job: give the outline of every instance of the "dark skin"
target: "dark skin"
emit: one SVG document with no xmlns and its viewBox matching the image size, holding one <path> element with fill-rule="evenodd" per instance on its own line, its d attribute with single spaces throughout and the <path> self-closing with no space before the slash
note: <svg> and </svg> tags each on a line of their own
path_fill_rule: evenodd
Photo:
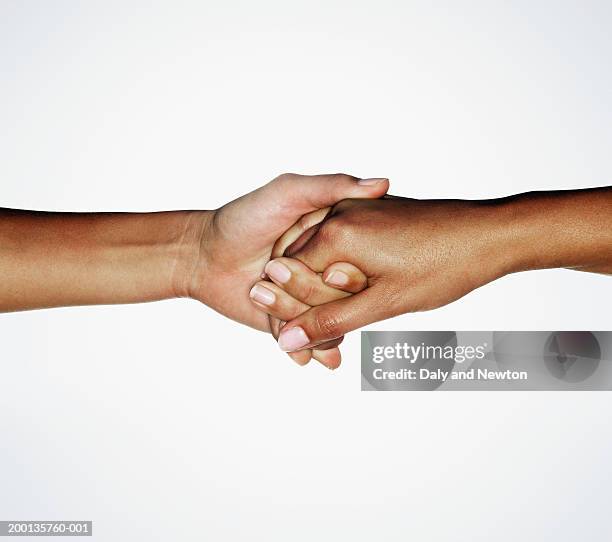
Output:
<svg viewBox="0 0 612 542">
<path fill-rule="evenodd" d="M 265 307 L 269 314 L 289 322 L 281 328 L 279 343 L 283 349 L 293 351 L 310 348 L 370 323 L 408 312 L 424 311 L 444 306 L 485 284 L 510 273 L 545 268 L 566 268 L 612 275 L 612 187 L 585 190 L 531 193 L 495 200 L 474 201 L 456 200 L 419 200 L 389 197 L 384 199 L 363 201 L 348 200 L 338 203 L 322 222 L 312 227 L 286 248 L 285 257 L 278 261 L 293 269 L 291 281 L 275 284 L 286 296 L 276 296 L 281 310 L 273 306 Z M 313 278 L 315 273 L 322 273 L 319 283 L 324 284 L 339 268 L 348 278 L 348 284 L 359 283 L 359 269 L 367 277 L 367 288 L 355 295 L 319 305 L 312 284 L 306 289 L 298 275 Z M 288 310 L 293 300 L 312 307 L 296 315 L 299 309 Z M 285 317 L 293 312 L 293 319 Z"/>
</svg>

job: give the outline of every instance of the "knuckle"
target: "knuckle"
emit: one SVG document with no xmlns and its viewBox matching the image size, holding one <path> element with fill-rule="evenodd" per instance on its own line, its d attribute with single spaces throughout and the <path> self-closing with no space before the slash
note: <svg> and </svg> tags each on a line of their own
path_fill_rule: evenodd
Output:
<svg viewBox="0 0 612 542">
<path fill-rule="evenodd" d="M 343 334 L 339 332 L 341 322 L 337 315 L 326 312 L 322 312 L 316 317 L 315 323 L 317 335 L 320 339 L 327 340 L 335 339 Z"/>
<path fill-rule="evenodd" d="M 298 221 L 297 224 L 298 229 L 302 232 L 305 231 L 311 227 L 309 217 L 308 215 L 302 215 Z"/>
<path fill-rule="evenodd" d="M 276 183 L 277 184 L 286 184 L 292 182 L 295 178 L 295 174 L 291 173 L 283 173 L 274 178 L 272 182 Z"/>
<path fill-rule="evenodd" d="M 309 305 L 313 305 L 312 301 L 316 299 L 317 291 L 317 287 L 310 281 L 306 281 L 299 285 L 299 294 L 298 299 L 302 302 Z"/>
<path fill-rule="evenodd" d="M 293 320 L 299 316 L 307 310 L 302 305 L 295 302 L 291 302 L 286 305 L 283 310 L 283 314 L 278 314 L 283 317 L 287 321 Z"/>
<path fill-rule="evenodd" d="M 348 283 L 344 287 L 344 289 L 349 291 L 355 293 L 362 291 L 367 285 L 365 281 L 360 278 L 351 276 L 349 275 Z"/>
<path fill-rule="evenodd" d="M 361 290 L 365 289 L 368 285 L 368 278 L 360 271 L 358 272 L 348 273 L 349 277 L 349 282 L 352 288 Z"/>
<path fill-rule="evenodd" d="M 346 241 L 350 238 L 350 229 L 349 225 L 345 223 L 345 221 L 335 217 L 330 217 L 323 225 L 319 232 L 321 236 L 324 240 L 342 243 Z"/>
<path fill-rule="evenodd" d="M 338 173 L 334 174 L 334 177 L 341 181 L 351 181 L 355 180 L 355 177 L 345 173 Z"/>
<path fill-rule="evenodd" d="M 333 213 L 335 214 L 344 213 L 349 210 L 353 208 L 355 205 L 355 200 L 353 199 L 344 199 L 337 203 L 333 206 Z"/>
<path fill-rule="evenodd" d="M 318 235 L 327 238 L 332 238 L 336 236 L 341 229 L 341 225 L 336 217 L 331 217 L 323 223 L 318 232 Z"/>
<path fill-rule="evenodd" d="M 409 313 L 418 312 L 421 310 L 415 301 L 414 296 L 407 294 L 406 290 L 399 288 L 394 285 L 391 285 L 380 289 L 380 294 L 386 301 L 390 316 L 395 316 L 402 313 Z"/>
</svg>

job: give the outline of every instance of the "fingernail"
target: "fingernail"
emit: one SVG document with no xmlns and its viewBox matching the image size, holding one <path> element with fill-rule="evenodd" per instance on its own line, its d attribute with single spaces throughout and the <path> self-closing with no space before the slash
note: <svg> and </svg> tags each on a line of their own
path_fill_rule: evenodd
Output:
<svg viewBox="0 0 612 542">
<path fill-rule="evenodd" d="M 288 267 L 280 262 L 274 261 L 270 261 L 265 267 L 265 271 L 270 278 L 283 284 L 287 282 L 291 277 L 291 272 Z"/>
<path fill-rule="evenodd" d="M 333 271 L 325 280 L 326 283 L 335 286 L 344 286 L 348 284 L 349 278 L 347 274 L 341 271 Z"/>
<path fill-rule="evenodd" d="M 254 300 L 264 305 L 271 305 L 275 302 L 276 298 L 275 294 L 270 290 L 260 285 L 255 285 L 251 290 L 249 296 Z"/>
<path fill-rule="evenodd" d="M 298 326 L 290 329 L 281 331 L 278 342 L 281 349 L 286 352 L 291 352 L 300 349 L 307 345 L 310 341 L 308 337 L 302 328 Z"/>
<path fill-rule="evenodd" d="M 368 178 L 366 179 L 359 179 L 357 182 L 358 184 L 368 186 L 375 185 L 388 180 L 389 179 L 383 178 Z"/>
</svg>

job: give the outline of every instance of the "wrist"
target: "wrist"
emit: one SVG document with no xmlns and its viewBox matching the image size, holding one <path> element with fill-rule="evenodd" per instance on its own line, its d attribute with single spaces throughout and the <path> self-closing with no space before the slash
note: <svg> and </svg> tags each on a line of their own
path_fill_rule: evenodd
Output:
<svg viewBox="0 0 612 542">
<path fill-rule="evenodd" d="M 485 217 L 484 228 L 489 258 L 493 263 L 495 278 L 518 272 L 544 268 L 552 265 L 548 261 L 547 251 L 543 250 L 543 240 L 551 233 L 546 231 L 543 217 L 531 200 L 532 194 L 527 193 L 515 196 L 480 202 Z"/>
<path fill-rule="evenodd" d="M 609 189 L 595 189 L 557 192 L 532 192 L 488 202 L 482 202 L 488 211 L 493 230 L 498 253 L 496 258 L 502 274 L 538 269 L 565 268 L 585 269 L 603 264 L 609 259 L 612 236 L 608 217 L 612 215 L 612 207 Z"/>
<path fill-rule="evenodd" d="M 201 211 L 180 211 L 181 217 L 181 234 L 177 237 L 174 251 L 174 262 L 171 280 L 171 286 L 174 296 L 178 298 L 196 298 L 194 292 L 199 291 L 199 286 L 205 279 L 208 259 L 206 255 L 206 247 L 211 245 L 212 225 L 215 211 L 205 210 Z"/>
</svg>

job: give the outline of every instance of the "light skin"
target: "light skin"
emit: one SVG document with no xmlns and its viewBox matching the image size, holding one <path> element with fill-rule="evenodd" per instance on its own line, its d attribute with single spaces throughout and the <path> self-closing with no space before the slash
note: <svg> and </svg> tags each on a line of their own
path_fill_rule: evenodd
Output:
<svg viewBox="0 0 612 542">
<path fill-rule="evenodd" d="M 583 190 L 531 193 L 496 200 L 476 201 L 450 200 L 419 200 L 390 197 L 369 201 L 342 201 L 323 220 L 286 247 L 285 256 L 274 261 L 290 269 L 290 278 L 281 283 L 272 277 L 278 290 L 275 304 L 264 308 L 270 315 L 289 321 L 280 329 L 279 344 L 286 352 L 310 348 L 368 324 L 404 313 L 429 310 L 448 304 L 477 288 L 510 273 L 547 268 L 566 268 L 612 275 L 612 187 Z M 346 285 L 355 281 L 362 292 L 322 304 L 316 290 L 336 280 L 343 274 Z M 367 287 L 363 288 L 359 269 L 366 275 Z"/>
<path fill-rule="evenodd" d="M 216 210 L 149 213 L 52 213 L 3 209 L 0 213 L 0 312 L 64 306 L 145 302 L 178 297 L 189 297 L 200 301 L 228 317 L 262 331 L 270 331 L 269 318 L 249 299 L 249 292 L 271 257 L 274 244 L 285 231 L 297 225 L 302 216 L 326 208 L 346 198 L 377 198 L 386 193 L 389 185 L 387 179 L 360 179 L 342 174 L 307 176 L 284 174 L 262 187 Z M 315 349 L 312 355 L 331 366 L 339 364 L 338 337 Z"/>
</svg>

